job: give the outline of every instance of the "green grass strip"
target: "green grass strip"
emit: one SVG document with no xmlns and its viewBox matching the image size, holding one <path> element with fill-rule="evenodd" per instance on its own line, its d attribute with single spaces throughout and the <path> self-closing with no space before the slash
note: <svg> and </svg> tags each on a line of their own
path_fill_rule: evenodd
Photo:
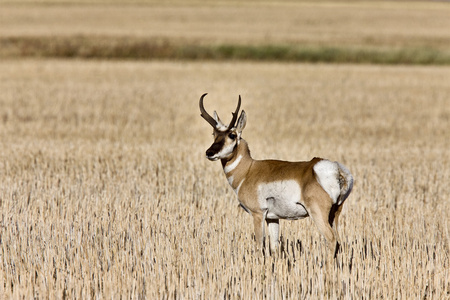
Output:
<svg viewBox="0 0 450 300">
<path fill-rule="evenodd" d="M 77 36 L 73 37 L 16 37 L 0 39 L 0 57 L 35 57 L 117 59 L 164 59 L 187 60 L 234 60 L 296 62 L 325 63 L 350 63 L 383 64 L 441 65 L 450 65 L 450 52 L 426 47 L 408 48 L 391 48 L 331 46 L 285 45 L 235 45 L 231 44 L 213 45 L 200 45 L 187 43 L 173 42 L 166 40 L 117 37 Z"/>
</svg>

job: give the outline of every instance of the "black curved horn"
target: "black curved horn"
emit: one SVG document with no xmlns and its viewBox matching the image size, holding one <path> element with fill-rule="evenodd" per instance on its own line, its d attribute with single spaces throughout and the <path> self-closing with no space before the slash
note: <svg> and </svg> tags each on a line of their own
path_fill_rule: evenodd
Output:
<svg viewBox="0 0 450 300">
<path fill-rule="evenodd" d="M 217 127 L 217 121 L 207 113 L 203 105 L 203 100 L 207 93 L 206 93 L 202 95 L 199 102 L 200 112 L 201 110 L 201 115 L 209 124 L 215 128 Z"/>
</svg>

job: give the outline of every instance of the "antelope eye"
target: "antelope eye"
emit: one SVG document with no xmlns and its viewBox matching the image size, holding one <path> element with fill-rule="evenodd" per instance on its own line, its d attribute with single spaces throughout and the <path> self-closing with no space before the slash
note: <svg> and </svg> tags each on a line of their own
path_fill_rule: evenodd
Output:
<svg viewBox="0 0 450 300">
<path fill-rule="evenodd" d="M 233 140 L 236 138 L 236 134 L 232 133 L 229 133 L 228 137 Z"/>
</svg>

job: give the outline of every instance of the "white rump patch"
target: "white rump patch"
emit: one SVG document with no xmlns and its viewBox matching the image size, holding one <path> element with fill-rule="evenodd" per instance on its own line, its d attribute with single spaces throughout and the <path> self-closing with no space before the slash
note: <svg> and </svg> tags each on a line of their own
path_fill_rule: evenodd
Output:
<svg viewBox="0 0 450 300">
<path fill-rule="evenodd" d="M 322 160 L 314 165 L 313 169 L 317 176 L 317 179 L 319 183 L 332 199 L 334 204 L 336 204 L 338 200 L 340 194 L 339 175 L 339 170 L 337 162 L 332 162 L 328 160 Z"/>
<path fill-rule="evenodd" d="M 225 166 L 224 168 L 224 172 L 227 173 L 229 173 L 235 169 L 240 162 L 242 158 L 242 155 L 239 155 L 235 161 L 230 164 Z"/>
</svg>

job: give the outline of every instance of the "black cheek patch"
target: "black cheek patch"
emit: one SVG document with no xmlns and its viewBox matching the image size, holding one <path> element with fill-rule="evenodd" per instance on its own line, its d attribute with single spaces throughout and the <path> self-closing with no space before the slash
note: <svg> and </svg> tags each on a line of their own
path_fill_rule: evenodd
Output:
<svg viewBox="0 0 450 300">
<path fill-rule="evenodd" d="M 208 150 L 208 152 L 210 152 L 216 154 L 223 148 L 225 141 L 225 139 L 221 138 L 220 139 L 218 138 L 211 146 Z"/>
</svg>

